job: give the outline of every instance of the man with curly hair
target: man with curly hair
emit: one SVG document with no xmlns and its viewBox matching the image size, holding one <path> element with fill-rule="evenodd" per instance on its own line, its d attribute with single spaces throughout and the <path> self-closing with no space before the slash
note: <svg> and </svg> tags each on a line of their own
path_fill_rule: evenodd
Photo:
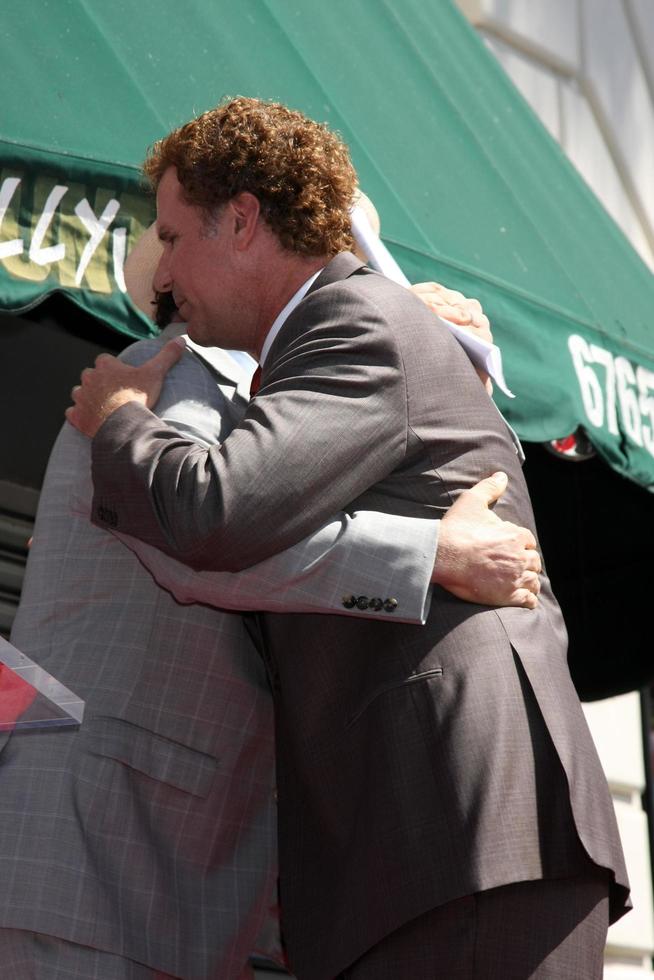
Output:
<svg viewBox="0 0 654 980">
<path fill-rule="evenodd" d="M 105 358 L 84 375 L 67 417 L 93 440 L 94 520 L 142 539 L 196 568 L 239 569 L 287 547 L 339 507 L 366 506 L 386 513 L 443 517 L 431 609 L 425 627 L 393 624 L 391 599 L 345 596 L 344 604 L 388 603 L 389 623 L 313 615 L 264 615 L 260 626 L 276 711 L 281 891 L 284 933 L 292 968 L 301 980 L 482 977 L 599 980 L 607 925 L 627 910 L 628 886 L 610 795 L 567 669 L 565 629 L 557 603 L 536 558 L 533 515 L 511 435 L 455 341 L 407 291 L 372 272 L 350 254 L 349 212 L 356 181 L 345 146 L 329 130 L 282 106 L 240 97 L 192 121 L 157 144 L 145 168 L 157 190 L 158 226 L 164 250 L 154 284 L 173 293 L 195 342 L 249 349 L 261 362 L 261 386 L 242 421 L 218 448 L 197 449 L 150 414 L 164 368 L 179 355 L 173 346 L 147 367 L 132 370 Z M 473 543 L 452 562 L 447 519 L 455 502 L 498 466 L 510 477 L 496 514 L 532 530 L 522 541 L 522 585 L 506 608 L 496 608 L 478 585 L 491 578 Z"/>
</svg>

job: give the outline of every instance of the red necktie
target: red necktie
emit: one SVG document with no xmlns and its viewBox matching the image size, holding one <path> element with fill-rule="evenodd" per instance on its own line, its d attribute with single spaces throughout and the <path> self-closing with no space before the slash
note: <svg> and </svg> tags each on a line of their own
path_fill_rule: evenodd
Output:
<svg viewBox="0 0 654 980">
<path fill-rule="evenodd" d="M 250 398 L 254 397 L 258 391 L 260 387 L 262 370 L 261 365 L 258 365 L 253 375 L 251 380 L 250 393 Z"/>
</svg>

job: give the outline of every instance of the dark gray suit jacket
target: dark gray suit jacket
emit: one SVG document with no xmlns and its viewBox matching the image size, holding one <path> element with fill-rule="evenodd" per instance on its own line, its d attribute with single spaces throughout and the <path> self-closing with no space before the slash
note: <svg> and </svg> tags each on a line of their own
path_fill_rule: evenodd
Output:
<svg viewBox="0 0 654 980">
<path fill-rule="evenodd" d="M 538 610 L 494 609 L 466 603 L 437 588 L 426 627 L 307 615 L 268 615 L 262 625 L 276 700 L 282 919 L 292 964 L 302 979 L 327 980 L 404 922 L 456 897 L 516 881 L 575 874 L 592 862 L 612 872 L 612 918 L 626 910 L 628 884 L 609 791 L 567 669 L 565 626 L 545 575 Z M 219 449 L 204 452 L 176 437 L 140 406 L 124 406 L 107 421 L 94 441 L 95 520 L 109 508 L 123 531 L 137 535 L 197 567 L 239 568 L 287 546 L 347 501 L 387 512 L 422 516 L 443 514 L 461 491 L 498 468 L 509 473 L 509 488 L 496 507 L 498 515 L 535 530 L 528 494 L 506 425 L 479 383 L 465 354 L 417 298 L 342 254 L 331 262 L 279 332 L 265 365 L 262 388 L 243 421 Z"/>
</svg>

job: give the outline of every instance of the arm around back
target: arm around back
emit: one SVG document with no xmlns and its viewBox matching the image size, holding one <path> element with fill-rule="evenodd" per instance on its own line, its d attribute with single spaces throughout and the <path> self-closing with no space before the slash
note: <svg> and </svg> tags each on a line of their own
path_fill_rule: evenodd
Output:
<svg viewBox="0 0 654 980">
<path fill-rule="evenodd" d="M 400 463 L 406 451 L 406 395 L 403 372 L 388 324 L 378 309 L 341 283 L 311 293 L 287 321 L 274 346 L 259 397 L 253 400 L 244 419 L 219 448 L 203 451 L 164 426 L 145 407 L 129 403 L 105 420 L 93 443 L 94 521 L 137 536 L 198 569 L 235 570 L 254 564 L 300 540 Z"/>
</svg>

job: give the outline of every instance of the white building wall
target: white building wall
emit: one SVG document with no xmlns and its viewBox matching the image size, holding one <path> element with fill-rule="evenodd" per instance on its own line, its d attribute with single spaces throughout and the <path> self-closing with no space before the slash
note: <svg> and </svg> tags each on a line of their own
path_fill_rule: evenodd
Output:
<svg viewBox="0 0 654 980">
<path fill-rule="evenodd" d="M 632 888 L 634 910 L 610 928 L 607 946 L 605 978 L 615 980 L 624 977 L 651 977 L 651 955 L 654 950 L 654 918 L 647 818 L 641 807 L 641 795 L 645 787 L 645 777 L 639 695 L 635 692 L 619 697 L 584 705 L 584 710 L 603 764 L 613 796 Z"/>
<path fill-rule="evenodd" d="M 654 270 L 654 0 L 456 0 L 543 123 L 558 142 L 647 264 Z M 606 956 L 605 980 L 633 980 L 654 976 L 651 965 L 654 948 L 654 912 L 647 821 L 640 802 L 645 782 L 639 696 L 635 693 L 583 706 L 611 787 L 633 890 L 634 910 L 609 930 Z"/>
<path fill-rule="evenodd" d="M 649 266 L 654 269 L 654 3 L 650 0 L 458 0 L 459 5 L 469 17 L 516 85 Z"/>
</svg>

